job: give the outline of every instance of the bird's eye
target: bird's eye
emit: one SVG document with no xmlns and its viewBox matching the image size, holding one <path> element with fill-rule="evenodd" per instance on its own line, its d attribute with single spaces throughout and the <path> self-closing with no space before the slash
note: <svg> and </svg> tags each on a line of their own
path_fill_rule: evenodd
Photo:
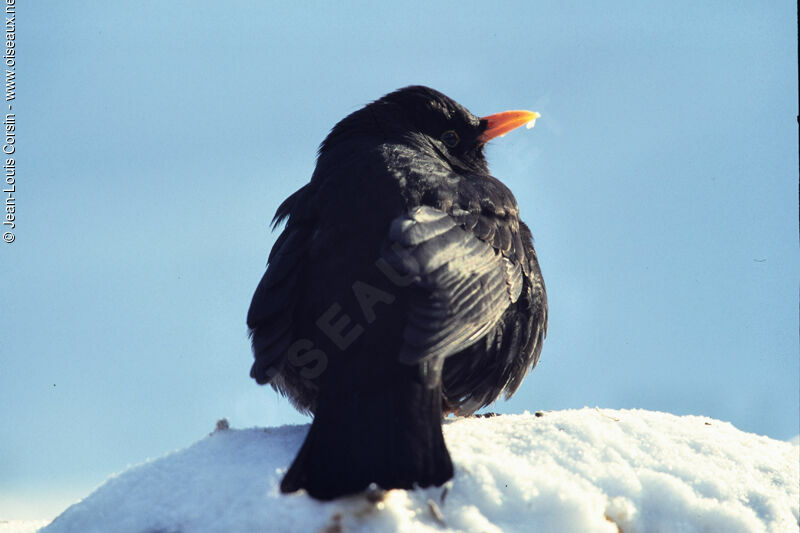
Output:
<svg viewBox="0 0 800 533">
<path fill-rule="evenodd" d="M 441 139 L 444 144 L 451 148 L 456 146 L 459 143 L 460 139 L 457 133 L 452 130 L 448 130 L 441 135 Z"/>
</svg>

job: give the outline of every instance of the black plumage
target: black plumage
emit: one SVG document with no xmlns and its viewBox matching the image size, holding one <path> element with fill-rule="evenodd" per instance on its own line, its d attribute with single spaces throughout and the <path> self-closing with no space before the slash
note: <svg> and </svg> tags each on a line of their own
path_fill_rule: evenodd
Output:
<svg viewBox="0 0 800 533">
<path fill-rule="evenodd" d="M 482 152 L 485 142 L 539 115 L 519 111 L 479 118 L 443 94 L 429 88 L 417 86 L 397 90 L 355 112 L 338 123 L 321 145 L 316 168 L 309 183 L 287 198 L 278 208 L 273 224 L 286 223 L 269 256 L 268 268 L 255 292 L 247 317 L 255 358 L 250 374 L 260 384 L 270 383 L 302 411 L 314 414 L 313 426 L 280 487 L 285 493 L 304 488 L 314 498 L 329 499 L 363 490 L 372 482 L 386 489 L 439 485 L 451 478 L 454 470 L 440 430 L 442 413 L 470 414 L 502 395 L 510 397 L 539 358 L 547 324 L 546 293 L 529 229 L 519 218 L 517 203 L 509 189 L 490 174 Z"/>
</svg>

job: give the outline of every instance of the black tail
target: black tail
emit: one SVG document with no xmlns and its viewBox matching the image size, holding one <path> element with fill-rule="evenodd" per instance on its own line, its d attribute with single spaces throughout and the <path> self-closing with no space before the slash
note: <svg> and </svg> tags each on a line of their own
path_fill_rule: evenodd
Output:
<svg viewBox="0 0 800 533">
<path fill-rule="evenodd" d="M 363 491 L 373 482 L 383 489 L 423 487 L 442 484 L 453 477 L 453 466 L 443 438 L 441 423 L 441 386 L 431 389 L 417 379 L 407 379 L 407 375 L 398 375 L 387 385 L 357 392 L 336 387 L 337 391 L 319 398 L 316 416 L 303 445 L 281 484 L 281 492 L 288 493 L 304 488 L 315 499 L 326 500 Z M 417 368 L 406 367 L 416 374 Z"/>
</svg>

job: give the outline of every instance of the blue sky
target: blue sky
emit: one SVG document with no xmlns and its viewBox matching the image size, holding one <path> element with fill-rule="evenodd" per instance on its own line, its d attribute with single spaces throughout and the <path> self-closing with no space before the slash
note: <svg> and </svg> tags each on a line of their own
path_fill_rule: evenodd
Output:
<svg viewBox="0 0 800 533">
<path fill-rule="evenodd" d="M 270 389 L 258 387 L 247 377 L 251 360 L 244 318 L 274 238 L 267 225 L 281 200 L 309 180 L 318 144 L 340 118 L 387 92 L 409 84 L 430 84 L 480 115 L 523 107 L 543 114 L 534 130 L 513 132 L 489 146 L 489 168 L 515 192 L 523 218 L 532 226 L 550 299 L 550 328 L 540 364 L 512 400 L 494 405 L 498 413 L 583 407 L 638 408 L 717 417 L 745 430 L 785 440 L 799 433 L 796 5 L 792 2 L 565 2 L 307 3 L 136 3 L 87 2 L 76 8 L 57 2 L 21 3 L 17 14 L 17 241 L 0 245 L 3 286 L 2 343 L 0 347 L 0 519 L 52 517 L 117 471 L 199 440 L 224 416 L 237 428 L 306 421 Z"/>
</svg>

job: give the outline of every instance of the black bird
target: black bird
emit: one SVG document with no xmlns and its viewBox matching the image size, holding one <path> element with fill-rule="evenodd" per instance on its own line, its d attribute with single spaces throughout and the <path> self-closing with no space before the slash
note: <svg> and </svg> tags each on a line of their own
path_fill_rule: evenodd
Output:
<svg viewBox="0 0 800 533">
<path fill-rule="evenodd" d="M 272 224 L 287 223 L 271 251 L 267 270 L 256 289 L 247 317 L 255 359 L 250 375 L 260 384 L 270 383 L 300 410 L 315 415 L 309 433 L 280 486 L 283 493 L 304 489 L 314 498 L 325 500 L 362 491 L 372 482 L 385 489 L 439 486 L 453 476 L 453 466 L 443 439 L 441 421 L 444 413 L 471 414 L 503 393 L 510 398 L 539 357 L 547 325 L 546 292 L 528 226 L 519 220 L 518 205 L 510 190 L 490 174 L 483 153 L 484 143 L 538 117 L 530 111 L 509 111 L 479 118 L 445 95 L 424 86 L 410 86 L 387 95 L 342 119 L 322 142 L 312 180 L 281 203 Z"/>
</svg>

